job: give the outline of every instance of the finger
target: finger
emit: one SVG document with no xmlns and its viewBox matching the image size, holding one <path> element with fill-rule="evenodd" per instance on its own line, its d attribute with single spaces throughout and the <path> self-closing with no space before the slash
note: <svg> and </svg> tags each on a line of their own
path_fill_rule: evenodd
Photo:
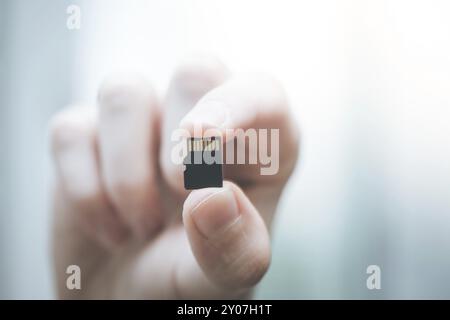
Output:
<svg viewBox="0 0 450 320">
<path fill-rule="evenodd" d="M 193 253 L 197 261 L 207 278 L 220 289 L 231 291 L 237 291 L 250 288 L 258 282 L 268 269 L 270 262 L 270 246 L 268 232 L 264 223 L 256 209 L 240 189 L 234 184 L 226 182 L 223 188 L 210 188 L 193 191 L 185 201 L 183 212 L 183 220 Z M 196 269 L 186 266 L 179 269 L 176 279 L 178 291 L 182 295 L 194 290 L 200 285 L 198 278 L 187 273 Z"/>
<path fill-rule="evenodd" d="M 224 156 L 225 165 L 224 169 L 226 178 L 237 181 L 242 185 L 265 181 L 271 183 L 280 181 L 284 183 L 292 171 L 296 162 L 298 150 L 298 130 L 296 124 L 293 120 L 284 91 L 278 82 L 267 76 L 261 75 L 249 75 L 234 78 L 205 95 L 181 121 L 180 127 L 186 129 L 193 135 L 202 135 L 211 129 L 221 135 L 226 142 Z"/>
<path fill-rule="evenodd" d="M 228 72 L 224 65 L 217 59 L 209 56 L 193 56 L 179 65 L 170 83 L 166 97 L 163 120 L 162 139 L 162 144 L 160 158 L 160 166 L 165 180 L 172 189 L 178 193 L 184 193 L 182 181 L 182 172 L 181 165 L 178 165 L 172 161 L 172 151 L 176 142 L 171 139 L 174 132 L 183 116 L 196 104 L 201 97 L 211 90 L 224 82 L 228 74 Z"/>
<path fill-rule="evenodd" d="M 76 214 L 76 219 L 89 236 L 105 246 L 110 247 L 118 245 L 126 238 L 127 230 L 109 204 L 101 184 L 97 157 L 95 127 L 96 118 L 95 109 L 91 108 L 80 108 L 72 107 L 60 113 L 53 118 L 50 125 L 52 152 L 57 170 L 58 185 L 62 186 L 66 200 L 72 214 Z"/>
<path fill-rule="evenodd" d="M 159 112 L 154 92 L 149 84 L 143 79 L 137 76 L 129 75 L 118 75 L 107 78 L 103 83 L 99 91 L 98 100 L 100 110 L 99 119 L 99 132 L 101 165 L 102 173 L 108 195 L 121 216 L 138 237 L 143 238 L 149 237 L 161 227 L 162 217 L 162 210 L 159 199 L 157 162 L 159 146 Z"/>
</svg>

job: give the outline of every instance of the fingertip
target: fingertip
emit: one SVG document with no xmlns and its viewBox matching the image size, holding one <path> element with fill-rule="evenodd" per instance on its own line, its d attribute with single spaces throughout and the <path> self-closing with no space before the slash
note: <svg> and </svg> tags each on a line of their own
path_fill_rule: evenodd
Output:
<svg viewBox="0 0 450 320">
<path fill-rule="evenodd" d="M 94 108 L 91 108 L 79 106 L 68 106 L 53 116 L 48 123 L 48 133 L 50 144 L 51 152 L 54 153 L 72 146 L 79 141 L 91 141 L 93 136 L 93 131 L 95 119 L 95 112 Z"/>
<path fill-rule="evenodd" d="M 192 98 L 197 100 L 207 92 L 213 88 L 223 83 L 228 76 L 229 72 L 225 65 L 220 60 L 213 56 L 207 55 L 192 55 L 187 57 L 179 64 L 174 73 L 172 81 L 172 86 L 175 86 L 178 93 Z"/>
<path fill-rule="evenodd" d="M 225 129 L 230 122 L 231 113 L 228 105 L 224 101 L 218 100 L 201 99 L 194 107 L 191 111 L 186 114 L 180 121 L 179 126 L 182 129 L 188 130 L 192 135 L 196 136 L 221 135 L 223 130 Z M 217 131 L 208 134 L 208 131 L 213 131 Z"/>
<path fill-rule="evenodd" d="M 214 283 L 227 290 L 250 288 L 259 282 L 269 267 L 271 258 L 269 236 L 265 225 L 256 209 L 241 190 L 235 185 L 226 181 L 223 188 L 212 188 L 193 191 L 186 201 L 183 212 L 183 219 L 193 252 L 199 264 L 209 279 Z"/>
<path fill-rule="evenodd" d="M 156 93 L 148 80 L 143 76 L 139 74 L 130 72 L 118 72 L 108 75 L 101 83 L 98 90 L 97 99 L 99 103 L 100 109 L 105 109 L 116 111 L 129 108 L 130 100 L 135 100 L 139 99 L 152 101 L 156 100 Z M 136 106 L 142 105 L 142 103 L 136 103 Z"/>
<path fill-rule="evenodd" d="M 234 223 L 239 218 L 240 214 L 234 192 L 228 184 L 221 188 L 206 188 L 192 191 L 189 195 L 184 204 L 183 211 L 183 217 L 184 221 L 191 220 L 195 228 L 204 238 L 213 238 L 228 226 Z"/>
</svg>

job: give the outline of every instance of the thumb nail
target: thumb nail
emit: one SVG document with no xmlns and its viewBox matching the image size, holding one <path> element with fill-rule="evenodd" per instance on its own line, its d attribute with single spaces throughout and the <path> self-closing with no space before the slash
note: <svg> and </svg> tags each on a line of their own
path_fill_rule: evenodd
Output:
<svg viewBox="0 0 450 320">
<path fill-rule="evenodd" d="M 186 210 L 191 216 L 194 223 L 199 231 L 204 237 L 208 238 L 212 237 L 232 224 L 239 218 L 239 211 L 233 191 L 226 187 L 221 188 L 209 188 L 193 191 L 191 193 L 186 201 L 184 210 Z"/>
</svg>

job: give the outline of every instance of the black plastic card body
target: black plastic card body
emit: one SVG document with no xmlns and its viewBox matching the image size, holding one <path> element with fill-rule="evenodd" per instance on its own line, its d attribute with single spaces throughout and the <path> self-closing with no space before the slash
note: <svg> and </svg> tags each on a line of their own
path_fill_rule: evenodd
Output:
<svg viewBox="0 0 450 320">
<path fill-rule="evenodd" d="M 222 158 L 222 146 L 220 137 L 209 137 L 207 138 L 191 138 L 187 139 L 187 155 L 184 160 L 184 164 L 185 168 L 184 173 L 184 185 L 185 189 L 190 190 L 211 187 L 223 187 Z"/>
</svg>

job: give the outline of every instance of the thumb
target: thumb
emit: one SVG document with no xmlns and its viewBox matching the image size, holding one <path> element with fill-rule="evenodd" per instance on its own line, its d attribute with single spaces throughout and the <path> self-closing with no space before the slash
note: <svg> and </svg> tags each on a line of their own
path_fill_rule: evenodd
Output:
<svg viewBox="0 0 450 320">
<path fill-rule="evenodd" d="M 270 262 L 270 243 L 267 229 L 257 210 L 245 195 L 242 190 L 232 183 L 226 181 L 223 188 L 208 188 L 192 191 L 184 203 L 183 214 L 183 220 L 193 253 L 198 263 L 208 279 L 220 288 L 229 290 L 250 288 L 258 282 L 268 269 Z"/>
</svg>

